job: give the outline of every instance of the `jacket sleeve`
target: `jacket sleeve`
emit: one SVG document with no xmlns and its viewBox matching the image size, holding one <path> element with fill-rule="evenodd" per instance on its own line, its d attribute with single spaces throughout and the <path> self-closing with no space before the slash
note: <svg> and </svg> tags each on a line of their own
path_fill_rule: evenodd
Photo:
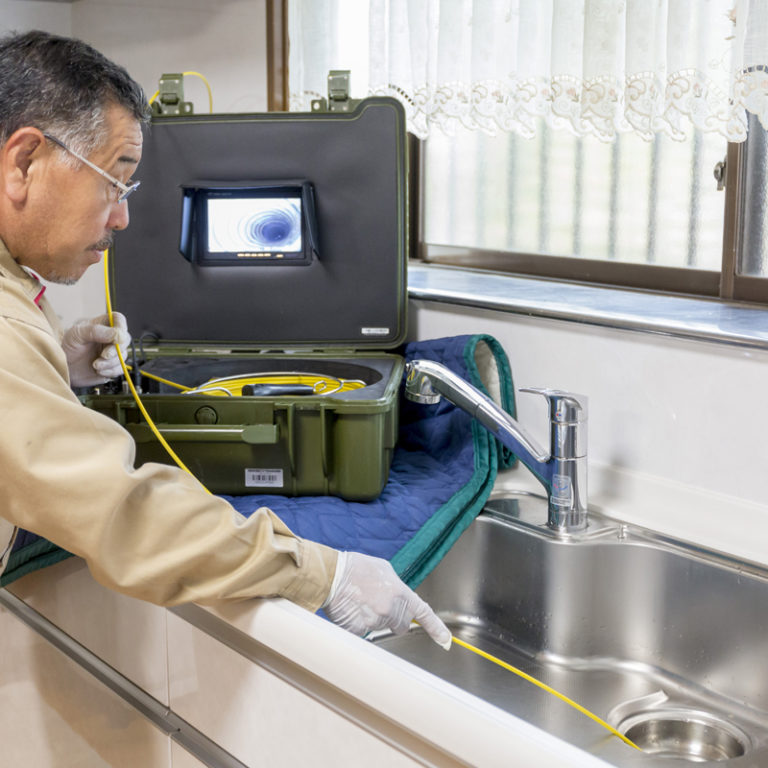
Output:
<svg viewBox="0 0 768 768">
<path fill-rule="evenodd" d="M 135 446 L 130 435 L 116 422 L 82 405 L 69 387 L 65 356 L 46 324 L 4 314 L 0 319 L 0 453 L 1 478 L 0 515 L 12 523 L 44 537 L 64 549 L 85 559 L 96 581 L 120 592 L 161 605 L 281 595 L 313 611 L 323 604 L 336 568 L 337 551 L 297 537 L 269 510 L 261 507 L 246 519 L 223 500 L 208 493 L 195 479 L 176 467 L 152 463 L 134 469 Z"/>
</svg>

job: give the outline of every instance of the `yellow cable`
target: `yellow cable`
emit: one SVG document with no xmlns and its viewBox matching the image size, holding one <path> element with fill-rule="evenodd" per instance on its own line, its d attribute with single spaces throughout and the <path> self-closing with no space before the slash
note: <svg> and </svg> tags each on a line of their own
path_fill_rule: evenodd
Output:
<svg viewBox="0 0 768 768">
<path fill-rule="evenodd" d="M 139 370 L 140 375 L 165 384 L 183 391 L 191 391 L 192 388 L 147 372 L 142 370 Z M 129 371 L 133 370 L 132 365 L 126 365 L 126 367 Z"/>
<path fill-rule="evenodd" d="M 627 744 L 637 750 L 642 751 L 638 746 L 624 735 L 601 718 L 566 696 L 521 670 L 482 650 L 452 635 L 452 642 L 494 663 L 515 674 L 559 699 L 594 721 Z"/>
<path fill-rule="evenodd" d="M 213 113 L 212 95 L 212 91 L 209 83 L 207 79 L 201 74 L 195 71 L 189 71 L 181 73 L 185 76 L 191 75 L 196 76 L 202 79 L 206 87 L 208 93 L 209 103 L 209 112 Z"/>
<path fill-rule="evenodd" d="M 132 395 L 141 413 L 155 435 L 171 457 L 182 470 L 195 477 L 170 446 L 155 425 L 143 404 L 135 388 L 130 376 L 122 353 L 118 344 L 115 345 L 122 370 Z M 108 260 L 108 251 L 104 250 L 104 272 L 106 305 L 110 326 L 114 327 L 113 315 L 109 285 Z M 204 490 L 209 493 L 211 492 L 201 483 Z"/>
<path fill-rule="evenodd" d="M 150 106 L 159 95 L 160 91 L 158 89 L 149 100 L 149 104 Z"/>
</svg>

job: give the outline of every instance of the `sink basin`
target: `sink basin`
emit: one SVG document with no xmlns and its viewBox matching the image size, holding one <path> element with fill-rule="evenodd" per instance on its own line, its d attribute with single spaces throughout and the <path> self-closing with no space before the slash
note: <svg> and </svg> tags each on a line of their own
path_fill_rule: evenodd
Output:
<svg viewBox="0 0 768 768">
<path fill-rule="evenodd" d="M 458 637 L 537 678 L 604 719 L 644 750 L 636 751 L 573 708 L 516 675 L 455 644 L 448 653 L 433 644 L 418 627 L 404 635 L 377 638 L 381 646 L 465 690 L 617 766 L 670 766 L 709 762 L 713 765 L 766 768 L 768 757 L 768 570 L 592 514 L 587 531 L 569 536 L 557 535 L 539 523 L 546 520 L 546 500 L 526 493 L 492 499 L 418 590 Z"/>
</svg>

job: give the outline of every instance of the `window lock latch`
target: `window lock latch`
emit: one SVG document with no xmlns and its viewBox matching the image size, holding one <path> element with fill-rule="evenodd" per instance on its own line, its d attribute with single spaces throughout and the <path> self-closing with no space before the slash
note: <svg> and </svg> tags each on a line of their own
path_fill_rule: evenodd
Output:
<svg viewBox="0 0 768 768">
<path fill-rule="evenodd" d="M 724 190 L 726 183 L 726 160 L 724 159 L 716 163 L 713 170 L 714 177 L 717 182 L 717 190 L 720 191 Z"/>
</svg>

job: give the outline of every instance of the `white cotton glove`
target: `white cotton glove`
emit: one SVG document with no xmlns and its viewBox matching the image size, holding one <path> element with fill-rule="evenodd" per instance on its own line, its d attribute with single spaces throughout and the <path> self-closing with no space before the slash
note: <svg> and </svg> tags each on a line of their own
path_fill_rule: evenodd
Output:
<svg viewBox="0 0 768 768">
<path fill-rule="evenodd" d="M 114 327 L 110 327 L 108 316 L 104 315 L 88 320 L 79 320 L 63 334 L 62 343 L 70 373 L 71 386 L 82 387 L 98 385 L 118 376 L 122 373 L 115 343 L 119 343 L 122 352 L 131 344 L 131 337 L 127 329 L 126 317 L 118 312 L 113 312 Z"/>
<path fill-rule="evenodd" d="M 396 634 L 402 634 L 408 630 L 412 620 L 417 621 L 432 639 L 447 650 L 451 644 L 451 633 L 425 602 L 401 581 L 388 561 L 354 552 L 340 552 L 333 584 L 323 609 L 331 621 L 355 634 L 362 636 L 374 630 L 390 629 Z"/>
</svg>

